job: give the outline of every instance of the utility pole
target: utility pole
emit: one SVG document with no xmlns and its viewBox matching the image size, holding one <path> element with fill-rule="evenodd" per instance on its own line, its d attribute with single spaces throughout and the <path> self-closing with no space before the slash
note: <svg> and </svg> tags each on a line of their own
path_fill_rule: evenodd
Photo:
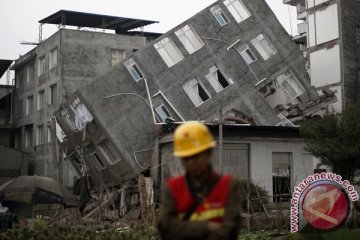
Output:
<svg viewBox="0 0 360 240">
<path fill-rule="evenodd" d="M 219 157 L 219 163 L 220 173 L 223 174 L 224 163 L 223 154 L 223 133 L 222 112 L 222 106 L 220 103 L 219 110 L 219 154 L 218 159 Z"/>
</svg>

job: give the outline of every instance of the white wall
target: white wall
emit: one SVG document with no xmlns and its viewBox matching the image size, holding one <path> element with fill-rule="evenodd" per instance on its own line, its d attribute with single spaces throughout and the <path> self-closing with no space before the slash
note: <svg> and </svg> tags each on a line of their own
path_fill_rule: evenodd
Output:
<svg viewBox="0 0 360 240">
<path fill-rule="evenodd" d="M 339 38 L 338 9 L 338 4 L 333 4 L 325 9 L 319 10 L 313 14 L 310 14 L 308 19 L 309 23 L 309 33 L 308 31 L 309 45 L 310 47 Z"/>
<path fill-rule="evenodd" d="M 330 84 L 339 83 L 341 80 L 340 56 L 339 45 L 335 45 L 335 46 L 329 49 L 322 49 L 316 52 L 310 53 L 310 67 L 311 85 L 318 87 L 325 86 Z"/>
<path fill-rule="evenodd" d="M 310 8 L 325 2 L 331 1 L 329 0 L 307 0 L 307 4 L 308 8 Z"/>
<path fill-rule="evenodd" d="M 251 144 L 250 150 L 251 152 L 251 177 L 254 182 L 260 186 L 265 188 L 271 196 L 273 187 L 272 180 L 272 152 L 292 152 L 292 184 L 296 186 L 298 183 L 313 173 L 313 157 L 304 150 L 305 144 L 300 141 L 288 141 L 284 140 L 264 141 L 259 140 L 259 141 L 252 140 L 252 141 L 247 142 Z"/>
</svg>

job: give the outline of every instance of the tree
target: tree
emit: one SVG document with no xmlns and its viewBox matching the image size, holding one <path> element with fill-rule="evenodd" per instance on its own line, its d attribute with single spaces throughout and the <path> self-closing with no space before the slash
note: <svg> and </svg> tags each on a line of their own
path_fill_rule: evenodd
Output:
<svg viewBox="0 0 360 240">
<path fill-rule="evenodd" d="M 306 144 L 306 150 L 312 153 L 316 157 L 320 159 L 322 165 L 326 165 L 332 168 L 333 172 L 342 175 L 343 178 L 352 182 L 360 169 L 360 101 L 356 104 L 347 106 L 342 113 L 329 115 L 321 119 L 315 118 L 304 121 L 300 128 L 300 132 Z"/>
</svg>

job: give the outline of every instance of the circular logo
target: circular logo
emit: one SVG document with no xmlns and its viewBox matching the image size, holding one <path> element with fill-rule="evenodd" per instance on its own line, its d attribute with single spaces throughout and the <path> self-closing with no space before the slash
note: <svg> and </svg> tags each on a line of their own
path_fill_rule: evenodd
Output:
<svg viewBox="0 0 360 240">
<path fill-rule="evenodd" d="M 345 192 L 340 188 L 330 183 L 324 183 L 316 184 L 307 190 L 304 194 L 302 205 L 303 215 L 307 222 L 314 227 L 318 229 L 327 230 L 332 229 L 343 224 L 349 214 L 350 208 L 350 203 L 348 198 Z"/>
</svg>

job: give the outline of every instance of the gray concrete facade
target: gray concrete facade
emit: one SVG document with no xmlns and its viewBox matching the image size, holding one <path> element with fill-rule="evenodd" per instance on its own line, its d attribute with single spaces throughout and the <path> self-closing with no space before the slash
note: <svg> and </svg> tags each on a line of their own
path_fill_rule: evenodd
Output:
<svg viewBox="0 0 360 240">
<path fill-rule="evenodd" d="M 321 108 L 321 104 L 327 105 L 328 99 L 319 97 L 315 90 L 310 85 L 310 81 L 305 68 L 305 60 L 301 52 L 281 25 L 265 1 L 235 0 L 218 1 L 189 19 L 175 27 L 144 48 L 129 56 L 109 71 L 84 88 L 80 88 L 56 113 L 57 120 L 67 135 L 68 157 L 83 169 L 85 164 L 88 168 L 87 172 L 94 182 L 118 185 L 151 167 L 151 156 L 156 150 L 156 142 L 158 138 L 158 125 L 164 125 L 170 116 L 174 121 L 204 120 L 210 122 L 219 120 L 219 108 L 227 118 L 240 118 L 247 124 L 270 126 L 288 124 L 292 125 L 291 121 L 314 113 Z M 75 106 L 82 105 L 91 113 L 93 120 L 87 122 L 87 127 L 76 130 L 74 123 L 77 119 Z M 223 20 L 217 19 L 219 11 Z"/>
<path fill-rule="evenodd" d="M 14 111 L 15 147 L 30 151 L 29 174 L 45 175 L 59 180 L 59 160 L 62 154 L 57 153 L 57 140 L 52 136 L 56 132 L 48 130 L 54 112 L 63 103 L 79 88 L 87 85 L 110 70 L 115 63 L 136 50 L 142 48 L 152 39 L 142 36 L 133 36 L 90 31 L 73 30 L 63 28 L 42 42 L 32 50 L 17 60 L 13 69 L 15 73 L 15 88 L 14 99 L 15 107 Z M 68 176 L 63 176 L 65 184 L 70 185 L 75 172 L 71 165 L 64 163 L 70 167 L 64 171 Z M 113 60 L 114 54 L 117 59 Z"/>
</svg>

